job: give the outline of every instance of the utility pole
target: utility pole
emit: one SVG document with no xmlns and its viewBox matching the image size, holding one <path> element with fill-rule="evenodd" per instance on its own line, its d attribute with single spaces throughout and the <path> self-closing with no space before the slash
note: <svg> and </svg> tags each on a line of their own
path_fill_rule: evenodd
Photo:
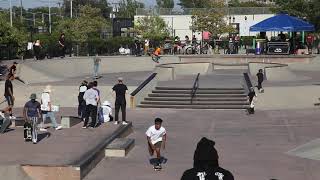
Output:
<svg viewBox="0 0 320 180">
<path fill-rule="evenodd" d="M 72 13 L 73 15 L 72 9 L 73 11 L 73 0 L 70 0 L 70 18 L 74 17 L 73 16 Z"/>
<path fill-rule="evenodd" d="M 12 12 L 12 0 L 9 0 L 10 12 L 10 24 L 12 28 L 13 25 Z"/>
<path fill-rule="evenodd" d="M 20 0 L 20 20 L 22 24 L 23 18 L 23 9 L 22 0 Z"/>
<path fill-rule="evenodd" d="M 51 35 L 51 0 L 49 0 L 49 32 Z"/>
</svg>

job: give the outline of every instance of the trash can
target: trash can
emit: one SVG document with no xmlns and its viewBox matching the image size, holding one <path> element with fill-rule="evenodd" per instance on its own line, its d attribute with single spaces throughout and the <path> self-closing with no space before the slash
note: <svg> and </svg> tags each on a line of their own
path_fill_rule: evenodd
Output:
<svg viewBox="0 0 320 180">
<path fill-rule="evenodd" d="M 255 54 L 258 55 L 260 55 L 262 50 L 262 42 L 257 41 L 256 44 Z"/>
</svg>

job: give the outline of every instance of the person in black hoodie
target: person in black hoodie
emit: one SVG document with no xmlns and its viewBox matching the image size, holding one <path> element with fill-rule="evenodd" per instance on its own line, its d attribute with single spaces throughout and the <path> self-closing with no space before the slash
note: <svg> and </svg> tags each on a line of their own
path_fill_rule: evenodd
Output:
<svg viewBox="0 0 320 180">
<path fill-rule="evenodd" d="M 217 151 L 214 146 L 215 142 L 204 137 L 198 142 L 194 155 L 194 166 L 192 169 L 186 170 L 183 174 L 181 178 L 181 180 L 234 180 L 234 178 L 231 172 L 220 167 L 218 161 L 219 157 Z"/>
<path fill-rule="evenodd" d="M 84 80 L 79 87 L 78 102 L 78 117 L 79 117 L 83 119 L 85 118 L 85 113 L 86 103 L 84 99 L 83 100 L 83 96 L 86 90 L 87 90 L 88 82 L 85 80 Z"/>
<path fill-rule="evenodd" d="M 264 91 L 262 87 L 262 83 L 264 79 L 263 70 L 261 69 L 259 69 L 258 73 L 256 75 L 258 80 L 258 84 L 257 87 L 260 93 Z"/>
</svg>

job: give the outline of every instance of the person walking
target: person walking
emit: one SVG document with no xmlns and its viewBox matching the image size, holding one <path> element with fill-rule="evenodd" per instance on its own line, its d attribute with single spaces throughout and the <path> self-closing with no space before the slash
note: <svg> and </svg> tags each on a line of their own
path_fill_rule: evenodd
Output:
<svg viewBox="0 0 320 180">
<path fill-rule="evenodd" d="M 99 68 L 101 62 L 101 58 L 98 57 L 98 54 L 97 54 L 93 57 L 94 67 L 94 71 L 93 76 L 96 80 L 97 79 L 99 78 L 98 74 Z"/>
<path fill-rule="evenodd" d="M 14 76 L 14 80 L 15 79 L 25 84 L 26 84 L 24 80 L 23 80 L 19 77 L 20 71 L 17 70 L 20 70 L 20 65 L 16 62 L 12 62 L 14 63 L 10 66 L 9 70 L 9 74 L 12 74 Z"/>
<path fill-rule="evenodd" d="M 66 51 L 65 43 L 65 34 L 63 33 L 62 32 L 58 41 L 60 52 L 60 57 L 63 58 L 65 57 L 65 49 Z"/>
<path fill-rule="evenodd" d="M 163 120 L 160 118 L 156 118 L 154 122 L 155 124 L 149 127 L 145 134 L 146 134 L 147 137 L 148 149 L 150 156 L 153 156 L 155 151 L 156 153 L 157 160 L 155 165 L 153 166 L 157 169 L 161 169 L 161 152 L 160 154 L 161 146 L 164 150 L 165 148 L 165 146 L 167 137 L 165 128 L 162 125 Z"/>
<path fill-rule="evenodd" d="M 183 174 L 181 178 L 181 180 L 234 180 L 233 174 L 229 171 L 219 166 L 219 157 L 217 151 L 214 146 L 215 142 L 204 137 L 198 142 L 193 158 L 194 160 L 193 168 L 186 170 Z"/>
<path fill-rule="evenodd" d="M 91 81 L 88 86 L 88 89 L 84 94 L 83 98 L 86 102 L 86 111 L 84 124 L 82 128 L 87 128 L 88 121 L 90 116 L 92 120 L 90 126 L 91 128 L 95 128 L 97 116 L 97 106 L 100 99 L 100 98 L 97 91 L 93 88 L 93 84 Z"/>
<path fill-rule="evenodd" d="M 264 79 L 263 70 L 261 69 L 259 69 L 257 74 L 256 75 L 258 80 L 258 84 L 257 87 L 259 92 L 261 93 L 265 90 L 262 88 L 262 83 Z"/>
<path fill-rule="evenodd" d="M 33 47 L 34 51 L 34 56 L 35 60 L 40 60 L 40 52 L 42 47 L 39 39 L 37 40 L 35 41 L 37 42 L 35 42 Z"/>
<path fill-rule="evenodd" d="M 84 99 L 83 98 L 84 94 L 87 89 L 88 83 L 86 80 L 84 80 L 79 87 L 78 100 L 78 117 L 82 118 L 83 120 L 85 117 L 85 111 L 86 103 Z"/>
<path fill-rule="evenodd" d="M 123 85 L 123 79 L 124 78 L 120 77 L 118 79 L 118 84 L 117 84 L 112 88 L 113 90 L 113 97 L 114 95 L 116 96 L 115 105 L 115 120 L 114 124 L 118 124 L 119 112 L 119 111 L 121 107 L 122 117 L 122 123 L 123 125 L 127 125 L 128 124 L 126 121 L 126 96 L 128 88 L 127 87 L 124 83 Z"/>
<path fill-rule="evenodd" d="M 7 102 L 8 106 L 4 109 L 1 111 L 0 115 L 3 116 L 4 116 L 5 113 L 9 113 L 9 119 L 16 119 L 16 117 L 14 117 L 12 111 L 14 104 L 15 98 L 13 94 L 13 89 L 12 80 L 14 80 L 14 75 L 10 73 L 9 73 L 5 82 L 5 89 L 4 96 Z"/>
<path fill-rule="evenodd" d="M 38 118 L 42 117 L 41 116 L 41 106 L 39 102 L 37 101 L 36 100 L 36 95 L 34 92 L 30 97 L 30 101 L 27 102 L 24 107 L 23 111 L 23 115 L 26 122 L 30 122 L 32 126 L 32 140 L 33 144 L 36 144 L 38 140 L 37 137 L 37 128 Z"/>
<path fill-rule="evenodd" d="M 55 128 L 55 130 L 59 130 L 62 129 L 62 126 L 58 125 L 56 121 L 55 116 L 53 109 L 53 106 L 51 102 L 51 86 L 49 85 L 47 85 L 44 90 L 41 96 L 41 105 L 42 121 L 40 131 L 47 131 L 47 129 L 45 129 L 44 124 L 46 119 L 49 118 L 52 123 L 53 128 Z"/>
</svg>

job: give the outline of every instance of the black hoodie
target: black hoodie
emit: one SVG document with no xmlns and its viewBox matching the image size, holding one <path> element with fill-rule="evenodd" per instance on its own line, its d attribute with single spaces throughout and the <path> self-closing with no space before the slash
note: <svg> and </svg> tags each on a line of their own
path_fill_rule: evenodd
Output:
<svg viewBox="0 0 320 180">
<path fill-rule="evenodd" d="M 194 168 L 184 171 L 183 176 L 182 175 L 181 180 L 234 180 L 234 178 L 231 172 L 220 167 L 219 168 L 218 157 L 219 159 L 218 154 L 215 148 L 214 149 L 215 142 L 203 137 L 198 143 L 194 155 Z"/>
</svg>

